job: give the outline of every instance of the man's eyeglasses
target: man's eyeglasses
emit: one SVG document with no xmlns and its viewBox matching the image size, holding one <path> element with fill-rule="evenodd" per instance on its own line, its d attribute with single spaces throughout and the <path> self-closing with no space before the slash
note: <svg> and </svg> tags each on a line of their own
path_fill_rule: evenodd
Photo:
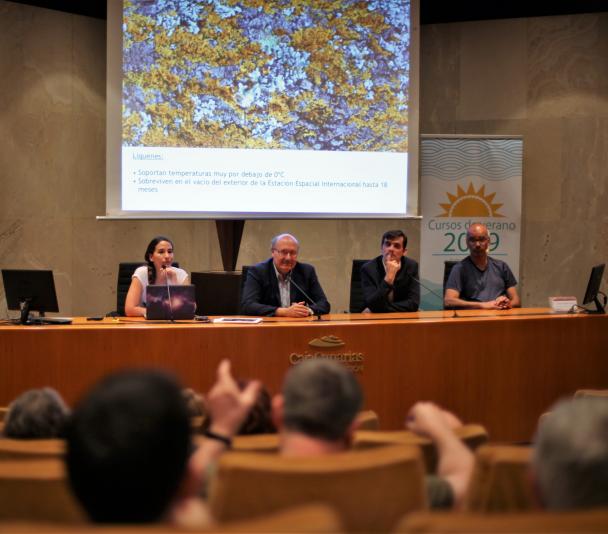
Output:
<svg viewBox="0 0 608 534">
<path fill-rule="evenodd" d="M 298 251 L 296 250 L 290 250 L 284 249 L 280 250 L 276 249 L 273 249 L 273 251 L 278 253 L 281 256 L 286 257 L 290 255 L 294 257 L 298 255 Z"/>
</svg>

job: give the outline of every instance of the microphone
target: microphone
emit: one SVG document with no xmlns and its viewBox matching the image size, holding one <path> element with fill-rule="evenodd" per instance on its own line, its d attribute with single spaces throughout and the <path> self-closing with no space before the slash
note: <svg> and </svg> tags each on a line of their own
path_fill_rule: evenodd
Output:
<svg viewBox="0 0 608 534">
<path fill-rule="evenodd" d="M 170 320 L 171 322 L 175 322 L 174 320 L 173 313 L 171 296 L 170 291 L 170 286 L 168 280 L 167 266 L 163 264 L 162 268 L 165 272 L 165 278 L 168 296 L 169 309 L 170 313 Z"/>
<path fill-rule="evenodd" d="M 287 275 L 287 280 L 296 287 L 312 305 L 316 307 L 317 305 L 316 301 L 309 296 L 298 284 L 296 284 L 292 277 L 292 272 L 290 271 Z M 312 310 L 318 321 L 322 321 L 320 312 L 316 312 Z"/>
<path fill-rule="evenodd" d="M 428 291 L 430 293 L 438 298 L 442 303 L 444 302 L 444 298 L 421 282 L 419 279 L 412 275 L 413 274 L 408 273 L 411 279 L 412 279 L 422 287 Z M 453 317 L 458 317 L 457 313 L 455 308 L 452 308 L 453 313 Z"/>
</svg>

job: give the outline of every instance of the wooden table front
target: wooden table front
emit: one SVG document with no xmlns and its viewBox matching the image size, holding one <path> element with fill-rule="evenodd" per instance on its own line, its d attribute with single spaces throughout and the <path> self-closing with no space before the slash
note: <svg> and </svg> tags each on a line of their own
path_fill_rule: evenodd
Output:
<svg viewBox="0 0 608 534">
<path fill-rule="evenodd" d="M 367 407 L 379 413 L 382 429 L 401 429 L 408 407 L 418 400 L 431 400 L 457 413 L 464 421 L 484 424 L 495 441 L 525 441 L 531 438 L 539 415 L 547 410 L 556 399 L 582 388 L 608 388 L 608 317 L 603 315 L 553 315 L 542 309 L 523 309 L 503 312 L 425 312 L 377 315 L 371 314 L 329 315 L 323 321 L 270 318 L 256 325 L 182 323 L 170 324 L 128 319 L 89 322 L 79 317 L 69 326 L 0 326 L 0 405 L 4 405 L 28 387 L 55 386 L 71 404 L 100 377 L 115 369 L 146 366 L 164 367 L 177 374 L 184 384 L 204 392 L 212 385 L 219 360 L 229 357 L 236 377 L 261 379 L 272 394 L 278 392 L 285 370 L 304 359 L 314 357 L 332 358 L 353 369 L 363 385 Z"/>
</svg>

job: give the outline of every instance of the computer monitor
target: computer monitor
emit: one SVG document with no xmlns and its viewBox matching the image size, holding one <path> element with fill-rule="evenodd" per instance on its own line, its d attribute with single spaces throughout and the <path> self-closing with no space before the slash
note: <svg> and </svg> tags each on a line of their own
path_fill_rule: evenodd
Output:
<svg viewBox="0 0 608 534">
<path fill-rule="evenodd" d="M 42 317 L 45 312 L 59 312 L 52 270 L 45 270 L 2 269 L 2 275 L 8 309 L 21 311 L 21 324 L 28 324 L 30 311 L 38 311 Z"/>
<path fill-rule="evenodd" d="M 593 267 L 591 272 L 583 301 L 583 305 L 591 303 L 595 303 L 596 307 L 596 310 L 586 310 L 590 313 L 605 313 L 606 299 L 606 295 L 600 291 L 602 279 L 605 268 L 605 264 L 600 264 Z M 603 295 L 603 305 L 599 300 L 598 295 Z"/>
</svg>

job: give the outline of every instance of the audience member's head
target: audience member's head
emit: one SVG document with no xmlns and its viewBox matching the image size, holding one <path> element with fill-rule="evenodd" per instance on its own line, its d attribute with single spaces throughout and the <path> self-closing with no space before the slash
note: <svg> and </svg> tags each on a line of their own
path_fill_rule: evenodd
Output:
<svg viewBox="0 0 608 534">
<path fill-rule="evenodd" d="M 284 381 L 282 393 L 275 401 L 275 410 L 279 412 L 277 419 L 283 431 L 299 433 L 309 437 L 329 442 L 345 440 L 354 428 L 356 417 L 362 406 L 363 398 L 361 387 L 352 372 L 339 363 L 321 359 L 314 359 L 305 361 L 290 369 Z"/>
<path fill-rule="evenodd" d="M 255 403 L 246 419 L 240 428 L 238 434 L 241 435 L 248 435 L 272 433 L 276 433 L 276 428 L 272 419 L 271 408 L 271 396 L 263 385 L 260 389 Z M 237 380 L 238 384 L 241 391 L 244 391 L 250 382 L 249 380 Z"/>
<path fill-rule="evenodd" d="M 46 387 L 39 389 L 32 389 L 23 393 L 10 404 L 5 420 L 3 433 L 5 437 L 17 439 L 41 439 L 62 437 L 66 420 L 69 414 L 69 409 L 58 392 L 52 388 Z"/>
<path fill-rule="evenodd" d="M 257 395 L 256 400 L 247 417 L 238 430 L 236 435 L 250 435 L 276 433 L 276 428 L 272 419 L 271 406 L 271 398 L 265 387 L 261 386 Z M 240 379 L 236 381 L 240 392 L 244 391 L 252 381 Z M 213 421 L 210 415 L 203 421 L 201 429 L 203 432 L 210 429 Z"/>
<path fill-rule="evenodd" d="M 182 394 L 188 410 L 190 417 L 201 417 L 206 415 L 206 411 L 205 404 L 203 396 L 191 388 L 182 388 Z"/>
<path fill-rule="evenodd" d="M 191 446 L 190 419 L 180 386 L 172 377 L 158 371 L 140 370 L 119 373 L 106 377 L 92 389 L 75 409 L 67 429 L 67 469 L 72 489 L 92 520 L 96 522 L 131 523 L 153 522 L 161 519 L 174 500 L 186 475 Z"/>
<path fill-rule="evenodd" d="M 558 403 L 540 423 L 534 446 L 533 467 L 543 504 L 549 509 L 575 509 L 608 506 L 608 399 L 596 398 L 579 398 Z"/>
</svg>

